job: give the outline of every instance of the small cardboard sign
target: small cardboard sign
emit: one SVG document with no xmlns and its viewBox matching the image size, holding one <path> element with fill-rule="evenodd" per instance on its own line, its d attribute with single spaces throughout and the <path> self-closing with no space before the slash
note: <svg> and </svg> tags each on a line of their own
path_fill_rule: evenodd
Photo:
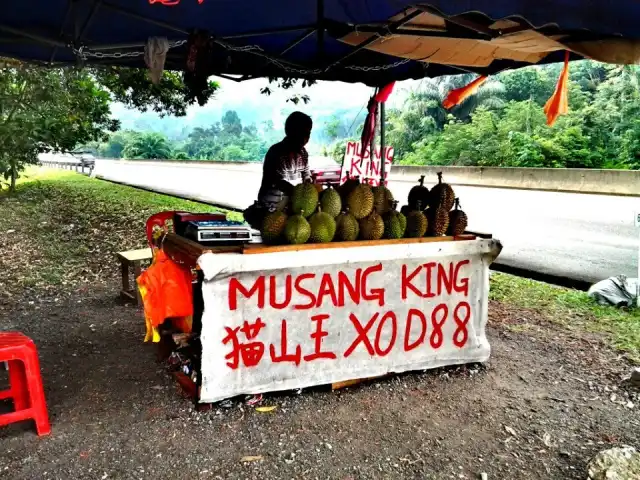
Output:
<svg viewBox="0 0 640 480">
<path fill-rule="evenodd" d="M 351 178 L 358 176 L 362 182 L 375 186 L 380 184 L 381 159 L 384 157 L 385 165 L 385 173 L 388 179 L 392 164 L 394 153 L 394 148 L 390 146 L 385 147 L 383 156 L 379 146 L 374 149 L 373 160 L 371 156 L 370 148 L 365 149 L 364 156 L 361 156 L 362 150 L 360 142 L 348 142 L 346 148 L 342 166 L 340 184 L 344 183 L 347 179 L 347 171 Z M 388 182 L 389 181 L 385 181 L 385 186 Z"/>
</svg>

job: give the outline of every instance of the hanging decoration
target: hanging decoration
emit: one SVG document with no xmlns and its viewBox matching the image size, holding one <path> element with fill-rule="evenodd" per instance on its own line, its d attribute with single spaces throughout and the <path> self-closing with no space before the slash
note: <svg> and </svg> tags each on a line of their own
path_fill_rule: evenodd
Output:
<svg viewBox="0 0 640 480">
<path fill-rule="evenodd" d="M 144 54 L 145 63 L 149 70 L 149 75 L 152 82 L 157 85 L 159 83 L 163 73 L 167 54 L 170 47 L 168 39 L 164 37 L 150 37 L 145 45 Z"/>
<path fill-rule="evenodd" d="M 204 93 L 209 87 L 208 79 L 212 72 L 213 48 L 213 43 L 211 37 L 207 32 L 200 31 L 196 31 L 190 34 L 187 46 L 188 51 L 184 76 L 184 81 L 189 93 L 188 97 L 197 99 L 200 106 L 205 105 L 207 96 Z"/>
<path fill-rule="evenodd" d="M 482 84 L 487 80 L 488 76 L 480 76 L 468 84 L 464 86 L 450 91 L 447 95 L 443 102 L 443 107 L 448 110 L 464 102 L 468 98 L 476 93 Z"/>
<path fill-rule="evenodd" d="M 563 115 L 568 113 L 568 86 L 569 64 L 569 59 L 570 53 L 566 50 L 565 55 L 564 65 L 559 77 L 555 90 L 553 94 L 546 103 L 544 107 L 544 112 L 547 118 L 547 125 L 552 126 L 555 122 L 558 116 Z"/>
<path fill-rule="evenodd" d="M 393 90 L 395 84 L 395 80 L 377 91 L 369 100 L 367 108 L 368 112 L 365 120 L 361 137 L 361 165 L 363 160 L 366 149 L 370 147 L 371 141 L 374 137 L 378 111 L 378 105 L 387 101 L 388 98 Z"/>
</svg>

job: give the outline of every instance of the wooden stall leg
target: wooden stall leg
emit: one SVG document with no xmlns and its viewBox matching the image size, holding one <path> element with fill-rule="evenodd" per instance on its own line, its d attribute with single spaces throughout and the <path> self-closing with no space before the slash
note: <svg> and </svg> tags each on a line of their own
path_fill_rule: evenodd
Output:
<svg viewBox="0 0 640 480">
<path fill-rule="evenodd" d="M 139 261 L 135 261 L 134 264 L 134 282 L 133 280 L 134 288 L 134 294 L 136 305 L 140 305 L 142 304 L 142 300 L 139 289 L 137 285 L 137 279 L 141 274 L 141 262 Z"/>
<path fill-rule="evenodd" d="M 129 273 L 129 262 L 124 259 L 121 259 L 121 268 L 122 284 L 121 297 L 125 298 L 129 297 L 130 288 Z"/>
</svg>

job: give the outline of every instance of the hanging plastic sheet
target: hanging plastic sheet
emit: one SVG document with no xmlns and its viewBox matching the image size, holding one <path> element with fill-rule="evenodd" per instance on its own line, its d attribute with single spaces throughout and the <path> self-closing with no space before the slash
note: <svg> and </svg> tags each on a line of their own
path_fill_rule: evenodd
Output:
<svg viewBox="0 0 640 480">
<path fill-rule="evenodd" d="M 147 329 L 145 341 L 158 342 L 160 338 L 157 328 L 167 319 L 175 319 L 174 325 L 183 330 L 190 330 L 189 320 L 193 313 L 193 309 L 191 277 L 191 272 L 181 267 L 170 259 L 162 249 L 155 251 L 152 265 L 139 276 L 137 280 L 144 307 L 145 322 Z"/>
</svg>

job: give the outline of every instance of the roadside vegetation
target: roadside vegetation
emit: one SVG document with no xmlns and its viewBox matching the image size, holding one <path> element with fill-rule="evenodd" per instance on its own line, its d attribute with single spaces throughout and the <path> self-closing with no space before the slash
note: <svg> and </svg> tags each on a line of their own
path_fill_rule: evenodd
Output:
<svg viewBox="0 0 640 480">
<path fill-rule="evenodd" d="M 219 210 L 209 206 L 94 179 L 71 172 L 33 168 L 26 171 L 25 176 L 19 181 L 14 195 L 0 194 L 0 214 L 3 219 L 3 227 L 0 233 L 0 299 L 24 293 L 28 296 L 40 292 L 61 293 L 81 288 L 90 288 L 93 283 L 101 284 L 113 282 L 119 273 L 119 266 L 115 254 L 119 251 L 146 247 L 145 220 L 154 213 L 166 210 L 180 210 L 206 212 Z"/>
<path fill-rule="evenodd" d="M 585 292 L 560 287 L 532 280 L 501 273 L 492 273 L 490 299 L 501 303 L 518 307 L 543 316 L 550 323 L 562 326 L 570 330 L 604 334 L 606 341 L 636 363 L 640 363 L 640 308 L 622 309 L 597 305 Z M 518 321 L 508 327 L 514 330 L 520 330 L 540 327 L 528 322 L 526 315 L 521 315 Z"/>
</svg>

